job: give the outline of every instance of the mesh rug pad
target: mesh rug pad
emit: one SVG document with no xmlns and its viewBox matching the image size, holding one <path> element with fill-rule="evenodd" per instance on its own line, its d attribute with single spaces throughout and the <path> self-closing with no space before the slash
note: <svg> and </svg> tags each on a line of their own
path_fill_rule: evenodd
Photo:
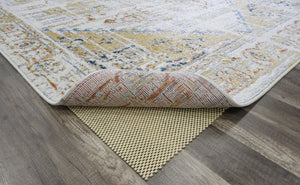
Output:
<svg viewBox="0 0 300 185">
<path fill-rule="evenodd" d="M 146 180 L 159 170 L 169 160 L 180 151 L 216 119 L 221 115 L 224 109 L 220 108 L 186 109 L 154 108 L 112 108 L 90 107 L 68 107 L 91 129 L 117 154 L 139 174 L 143 178 Z"/>
</svg>

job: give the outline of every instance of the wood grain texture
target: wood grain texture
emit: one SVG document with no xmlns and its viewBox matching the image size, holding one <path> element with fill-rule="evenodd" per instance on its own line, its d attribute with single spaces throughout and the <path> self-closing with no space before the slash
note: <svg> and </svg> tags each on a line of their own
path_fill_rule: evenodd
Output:
<svg viewBox="0 0 300 185">
<path fill-rule="evenodd" d="M 199 160 L 193 156 L 186 150 L 182 150 L 176 157 L 168 162 L 166 166 L 162 168 L 162 170 L 149 180 L 149 184 L 165 184 L 176 185 L 193 184 L 197 184 L 228 185 L 229 183 L 216 173 L 205 165 Z"/>
<path fill-rule="evenodd" d="M 0 185 L 55 184 L 136 184 L 261 184 L 300 184 L 300 81 L 299 65 L 284 77 L 275 87 L 256 103 L 244 108 L 230 108 L 217 120 L 181 152 L 177 155 L 160 171 L 146 182 L 139 177 L 134 171 L 113 152 L 65 106 L 50 106 L 36 93 L 2 56 L 0 56 L 0 152 Z"/>
</svg>

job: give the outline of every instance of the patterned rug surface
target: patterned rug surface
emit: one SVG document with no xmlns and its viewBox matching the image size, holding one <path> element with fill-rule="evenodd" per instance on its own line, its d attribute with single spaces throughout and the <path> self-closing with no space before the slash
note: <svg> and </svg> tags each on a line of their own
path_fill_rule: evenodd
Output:
<svg viewBox="0 0 300 185">
<path fill-rule="evenodd" d="M 215 107 L 246 106 L 255 101 L 265 93 L 281 78 L 300 61 L 300 0 L 178 0 L 174 1 L 166 0 L 109 0 L 0 0 L 0 51 L 46 101 L 55 105 L 81 105 L 126 106 L 175 107 Z"/>
<path fill-rule="evenodd" d="M 128 108 L 120 107 L 116 108 L 79 106 L 68 107 L 92 130 L 117 154 L 143 178 L 147 180 L 152 176 L 168 162 L 172 158 L 197 136 L 216 119 L 222 114 L 225 108 L 196 108 L 192 109 L 188 108 L 184 109 L 172 108 Z"/>
</svg>

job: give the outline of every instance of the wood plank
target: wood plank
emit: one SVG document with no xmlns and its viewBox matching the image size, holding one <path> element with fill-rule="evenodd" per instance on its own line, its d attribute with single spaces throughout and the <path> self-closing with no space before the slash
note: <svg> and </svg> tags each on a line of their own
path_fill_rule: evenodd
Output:
<svg viewBox="0 0 300 185">
<path fill-rule="evenodd" d="M 209 184 L 228 185 L 228 182 L 227 182 L 207 167 L 194 157 L 184 150 L 176 156 L 174 160 L 169 161 L 162 169 L 162 170 L 147 182 L 150 185 L 164 184 L 181 185 L 186 184 L 188 181 L 188 184 Z"/>
<path fill-rule="evenodd" d="M 280 82 L 276 84 L 268 94 L 269 95 L 276 99 L 284 102 L 290 105 L 299 109 L 300 109 L 299 98 L 300 100 L 300 82 L 299 78 L 300 70 L 300 64 L 289 73 L 282 79 L 281 78 Z"/>
<path fill-rule="evenodd" d="M 259 153 L 246 146 L 220 130 L 212 126 L 199 135 L 195 142 L 192 142 L 185 150 L 221 177 L 231 184 L 300 184 L 300 179 L 298 177 L 276 164 L 266 158 Z"/>
<path fill-rule="evenodd" d="M 269 159 L 275 163 L 281 166 L 287 170 L 300 177 L 300 157 L 299 153 L 300 145 L 300 140 L 296 138 L 289 135 L 282 130 L 277 128 L 271 125 L 273 124 L 250 113 L 248 113 L 239 123 L 226 119 L 226 116 L 219 119 L 212 125 L 229 135 L 238 141 L 244 144 L 250 148 L 256 151 L 265 157 Z"/>
</svg>

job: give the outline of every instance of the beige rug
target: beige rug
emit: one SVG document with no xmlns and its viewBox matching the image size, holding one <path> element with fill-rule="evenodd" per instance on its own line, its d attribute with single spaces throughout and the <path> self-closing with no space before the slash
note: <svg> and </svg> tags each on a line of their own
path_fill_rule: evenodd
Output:
<svg viewBox="0 0 300 185">
<path fill-rule="evenodd" d="M 224 112 L 224 108 L 184 109 L 158 108 L 115 108 L 93 107 L 68 107 L 90 128 L 116 153 L 143 178 L 147 180 L 180 151 L 207 127 Z"/>
</svg>

